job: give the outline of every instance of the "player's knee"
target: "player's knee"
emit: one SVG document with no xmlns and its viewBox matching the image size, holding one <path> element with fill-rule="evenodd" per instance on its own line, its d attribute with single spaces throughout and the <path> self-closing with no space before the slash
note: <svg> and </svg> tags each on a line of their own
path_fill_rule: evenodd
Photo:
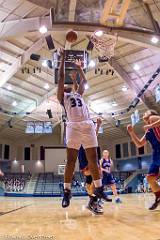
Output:
<svg viewBox="0 0 160 240">
<path fill-rule="evenodd" d="M 86 184 L 91 184 L 92 182 L 92 176 L 90 175 L 88 176 L 86 176 Z"/>
</svg>

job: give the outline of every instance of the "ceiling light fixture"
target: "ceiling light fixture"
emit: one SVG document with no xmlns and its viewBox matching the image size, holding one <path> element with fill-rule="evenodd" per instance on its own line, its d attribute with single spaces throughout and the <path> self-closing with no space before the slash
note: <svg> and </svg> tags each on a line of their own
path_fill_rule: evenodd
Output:
<svg viewBox="0 0 160 240">
<path fill-rule="evenodd" d="M 98 30 L 94 32 L 95 36 L 100 37 L 104 34 L 102 30 Z"/>
<path fill-rule="evenodd" d="M 157 44 L 159 41 L 160 40 L 156 37 L 154 35 L 151 39 L 151 42 L 155 44 Z"/>
<path fill-rule="evenodd" d="M 43 60 L 42 63 L 43 68 L 44 67 L 48 67 L 48 63 L 47 60 Z"/>
<path fill-rule="evenodd" d="M 7 90 L 11 91 L 12 90 L 12 86 L 10 85 L 8 85 L 7 88 Z"/>
<path fill-rule="evenodd" d="M 15 106 L 13 107 L 17 106 L 17 102 L 15 101 L 13 101 L 12 104 L 12 106 Z"/>
<path fill-rule="evenodd" d="M 44 89 L 48 90 L 50 88 L 48 83 L 47 82 L 44 86 Z"/>
<path fill-rule="evenodd" d="M 42 25 L 39 29 L 39 31 L 41 34 L 45 34 L 48 30 L 47 27 L 43 25 L 43 27 Z"/>
<path fill-rule="evenodd" d="M 87 84 L 84 85 L 85 90 L 89 89 L 89 85 Z"/>
<path fill-rule="evenodd" d="M 93 68 L 97 65 L 96 64 L 94 60 L 90 60 L 89 64 L 88 65 L 89 68 Z"/>
<path fill-rule="evenodd" d="M 115 102 L 112 102 L 112 106 L 114 107 L 118 106 L 117 102 L 113 101 Z"/>
<path fill-rule="evenodd" d="M 133 67 L 134 70 L 136 71 L 140 70 L 140 66 L 137 64 L 136 63 Z"/>
<path fill-rule="evenodd" d="M 126 92 L 128 90 L 127 86 L 123 86 L 122 89 L 123 92 Z"/>
</svg>

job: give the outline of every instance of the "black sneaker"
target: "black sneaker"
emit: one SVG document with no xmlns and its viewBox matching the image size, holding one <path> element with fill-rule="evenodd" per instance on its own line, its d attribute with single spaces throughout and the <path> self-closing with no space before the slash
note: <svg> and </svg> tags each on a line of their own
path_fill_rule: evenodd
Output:
<svg viewBox="0 0 160 240">
<path fill-rule="evenodd" d="M 71 190 L 65 189 L 64 190 L 62 202 L 62 207 L 65 208 L 69 206 L 70 204 L 71 194 Z"/>
<path fill-rule="evenodd" d="M 90 198 L 90 200 L 86 208 L 96 215 L 102 215 L 103 213 L 103 209 L 100 209 L 98 206 L 97 201 L 95 201 L 94 197 L 92 198 Z"/>
<path fill-rule="evenodd" d="M 150 210 L 155 210 L 158 206 L 160 203 L 160 198 L 156 198 L 154 203 L 153 204 L 149 209 Z"/>
<path fill-rule="evenodd" d="M 104 192 L 103 185 L 102 187 L 96 188 L 94 194 L 98 197 L 96 198 L 103 199 L 107 202 L 112 202 L 112 199 L 108 198 L 108 197 Z"/>
<path fill-rule="evenodd" d="M 98 208 L 103 210 L 103 206 L 104 202 L 103 203 L 101 199 L 98 199 L 97 204 L 98 204 Z"/>
</svg>

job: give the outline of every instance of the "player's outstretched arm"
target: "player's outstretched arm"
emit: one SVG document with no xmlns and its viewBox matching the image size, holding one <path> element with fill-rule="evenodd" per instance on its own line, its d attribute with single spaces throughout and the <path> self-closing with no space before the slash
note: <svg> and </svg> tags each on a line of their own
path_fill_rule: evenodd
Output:
<svg viewBox="0 0 160 240">
<path fill-rule="evenodd" d="M 113 163 L 113 161 L 110 157 L 111 166 L 115 165 Z"/>
<path fill-rule="evenodd" d="M 64 70 L 65 54 L 64 49 L 60 49 L 60 60 L 61 60 L 59 72 L 58 81 L 57 97 L 58 101 L 61 103 L 62 103 L 64 95 Z"/>
<path fill-rule="evenodd" d="M 97 118 L 96 129 L 96 135 L 98 136 L 99 129 L 102 123 L 102 119 L 101 118 Z"/>
<path fill-rule="evenodd" d="M 73 82 L 73 88 L 76 93 L 77 91 L 79 86 L 77 82 L 77 80 L 72 80 Z"/>
<path fill-rule="evenodd" d="M 138 137 L 134 131 L 133 127 L 131 126 L 133 125 L 128 125 L 127 128 L 127 130 L 131 138 L 135 145 L 139 148 L 145 145 L 146 143 L 145 134 L 141 139 L 139 138 Z"/>
<path fill-rule="evenodd" d="M 84 72 L 81 65 L 81 61 L 79 60 L 77 60 L 73 63 L 75 64 L 80 75 L 80 81 L 79 86 L 77 92 L 81 95 L 83 95 L 85 88 L 85 84 L 87 84 L 87 80 L 85 76 Z"/>
</svg>

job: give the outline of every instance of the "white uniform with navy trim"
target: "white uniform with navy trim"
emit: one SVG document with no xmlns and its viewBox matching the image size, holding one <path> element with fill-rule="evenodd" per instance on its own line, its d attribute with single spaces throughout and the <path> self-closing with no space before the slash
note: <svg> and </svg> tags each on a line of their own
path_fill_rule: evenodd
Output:
<svg viewBox="0 0 160 240">
<path fill-rule="evenodd" d="M 85 149 L 88 148 L 96 147 L 98 146 L 94 123 L 93 122 L 90 118 L 90 116 L 88 108 L 81 95 L 77 93 L 64 93 L 64 95 L 63 104 L 66 111 L 68 120 L 66 130 L 66 138 L 67 146 L 68 148 L 79 149 L 82 144 Z"/>
</svg>

